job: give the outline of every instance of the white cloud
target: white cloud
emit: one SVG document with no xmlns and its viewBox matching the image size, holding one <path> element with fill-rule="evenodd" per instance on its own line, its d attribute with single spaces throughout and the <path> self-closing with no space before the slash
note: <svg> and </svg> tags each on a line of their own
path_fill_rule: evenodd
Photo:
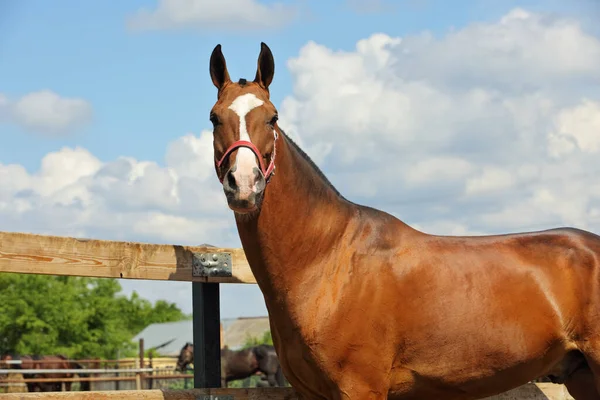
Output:
<svg viewBox="0 0 600 400">
<path fill-rule="evenodd" d="M 281 124 L 286 131 L 300 138 L 304 147 L 342 192 L 355 200 L 393 212 L 409 223 L 449 232 L 495 232 L 536 229 L 565 225 L 572 225 L 600 231 L 599 207 L 600 195 L 596 178 L 600 168 L 600 90 L 596 89 L 600 81 L 600 39 L 582 30 L 577 21 L 515 9 L 493 22 L 472 24 L 438 38 L 429 32 L 394 38 L 380 32 L 358 42 L 354 51 L 335 51 L 310 40 L 288 64 L 294 79 L 293 93 L 280 106 Z"/>
<path fill-rule="evenodd" d="M 435 183 L 440 180 L 451 180 L 460 179 L 468 176 L 472 169 L 472 165 L 467 161 L 461 158 L 440 156 L 430 158 L 417 162 L 413 165 L 409 166 L 405 173 L 405 182 L 410 185 L 427 184 Z"/>
<path fill-rule="evenodd" d="M 581 103 L 571 108 L 561 110 L 555 119 L 555 130 L 549 133 L 549 152 L 551 156 L 558 157 L 561 155 L 570 153 L 575 150 L 575 147 L 582 152 L 591 153 L 596 153 L 600 152 L 600 102 L 587 99 L 583 99 Z"/>
<path fill-rule="evenodd" d="M 484 235 L 486 232 L 471 230 L 466 226 L 454 220 L 437 220 L 439 221 L 430 222 L 423 224 L 418 224 L 418 223 L 411 225 L 416 229 L 432 234 L 441 235 L 460 235 L 477 236 Z"/>
<path fill-rule="evenodd" d="M 234 30 L 238 31 L 279 28 L 288 24 L 296 18 L 298 11 L 296 7 L 282 3 L 276 3 L 264 4 L 257 0 L 221 0 L 217 2 L 208 0 L 158 0 L 157 8 L 150 10 L 143 8 L 129 18 L 127 25 L 133 30 L 159 30 L 189 28 L 205 30 Z"/>
<path fill-rule="evenodd" d="M 16 100 L 11 100 L 4 95 L 0 94 L 0 122 L 11 122 L 31 131 L 49 135 L 57 135 L 68 134 L 90 122 L 93 115 L 92 106 L 85 100 L 81 98 L 72 98 L 62 97 L 49 89 L 27 94 Z"/>
<path fill-rule="evenodd" d="M 41 161 L 39 170 L 30 173 L 20 165 L 0 165 L 0 218 L 3 222 L 1 230 L 105 239 L 196 245 L 207 243 L 219 246 L 240 247 L 232 216 L 215 174 L 212 162 L 212 132 L 204 131 L 199 135 L 187 134 L 171 143 L 167 149 L 165 165 L 123 157 L 104 163 L 84 148 L 64 148 L 46 155 Z M 165 298 L 176 302 L 187 312 L 191 312 L 191 287 L 189 283 L 176 282 L 121 280 L 125 293 L 135 290 L 150 300 Z M 234 300 L 239 298 L 239 287 L 222 287 L 223 316 L 252 315 L 267 315 L 261 293 L 255 285 L 244 289 L 247 296 L 242 304 Z"/>
<path fill-rule="evenodd" d="M 474 23 L 464 28 L 449 33 L 441 39 L 437 39 L 430 33 L 406 37 L 397 50 L 401 54 L 396 73 L 401 77 L 412 79 L 424 79 L 439 85 L 463 89 L 477 86 L 501 88 L 506 91 L 531 91 L 541 86 L 547 89 L 577 83 L 590 83 L 599 81 L 597 66 L 600 61 L 600 47 L 596 38 L 584 33 L 578 21 L 564 18 L 560 19 L 546 15 L 532 13 L 517 7 L 494 23 Z M 548 83 L 549 78 L 553 80 L 552 85 Z"/>
<path fill-rule="evenodd" d="M 140 161 L 125 156 L 108 162 L 102 162 L 83 148 L 64 148 L 46 155 L 41 161 L 40 169 L 32 174 L 19 165 L 0 165 L 0 193 L 3 213 L 15 222 L 4 229 L 39 231 L 49 228 L 49 222 L 56 221 L 52 226 L 62 234 L 78 232 L 90 237 L 122 238 L 128 234 L 142 235 L 146 239 L 184 244 L 198 244 L 204 242 L 231 242 L 232 221 L 212 165 L 203 160 L 212 160 L 212 132 L 204 131 L 198 136 L 189 134 L 173 142 L 168 149 L 165 167 L 150 161 Z M 63 212 L 72 212 L 72 216 L 60 224 Z M 22 212 L 14 210 L 18 206 Z"/>
<path fill-rule="evenodd" d="M 514 178 L 508 170 L 495 166 L 484 166 L 481 174 L 467 178 L 465 190 L 467 195 L 474 195 L 491 191 L 506 189 L 512 186 L 514 182 Z"/>
<path fill-rule="evenodd" d="M 0 122 L 1 122 L 7 118 L 8 118 L 9 114 L 9 100 L 6 96 L 1 93 L 0 94 Z"/>
</svg>

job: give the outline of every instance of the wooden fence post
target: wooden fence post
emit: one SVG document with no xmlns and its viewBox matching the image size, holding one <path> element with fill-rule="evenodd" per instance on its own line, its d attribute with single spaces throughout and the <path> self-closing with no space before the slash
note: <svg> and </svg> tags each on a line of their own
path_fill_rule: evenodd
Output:
<svg viewBox="0 0 600 400">
<path fill-rule="evenodd" d="M 192 282 L 193 322 L 194 362 L 194 388 L 216 388 L 221 387 L 220 329 L 220 307 L 219 284 L 214 283 Z"/>
<path fill-rule="evenodd" d="M 144 339 L 140 337 L 139 342 L 139 368 L 143 368 L 145 367 L 144 354 Z M 144 374 L 140 372 L 136 374 L 138 378 L 140 383 L 140 389 L 144 388 L 143 387 L 144 379 Z"/>
<path fill-rule="evenodd" d="M 121 364 L 120 362 L 116 362 L 115 365 L 116 372 L 115 376 L 118 377 L 122 376 L 120 374 Z M 115 390 L 120 390 L 120 381 L 118 380 L 116 381 L 115 382 Z M 117 353 L 116 360 L 121 360 L 121 354 L 119 349 L 118 348 Z M 105 362 L 105 368 L 108 368 L 108 366 Z M 90 384 L 93 384 L 93 382 L 90 382 Z"/>
<path fill-rule="evenodd" d="M 151 371 L 149 375 L 148 385 L 148 389 L 153 389 L 153 384 L 154 378 L 153 380 L 154 371 Z M 148 367 L 153 369 L 153 355 L 152 350 L 149 355 L 149 363 Z"/>
</svg>

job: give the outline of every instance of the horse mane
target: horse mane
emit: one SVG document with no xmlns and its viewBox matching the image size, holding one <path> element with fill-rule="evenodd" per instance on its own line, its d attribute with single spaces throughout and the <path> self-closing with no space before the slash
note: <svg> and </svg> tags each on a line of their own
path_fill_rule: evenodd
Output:
<svg viewBox="0 0 600 400">
<path fill-rule="evenodd" d="M 304 150 L 300 148 L 298 144 L 293 141 L 284 131 L 280 126 L 279 128 L 282 134 L 297 152 L 301 155 L 304 160 L 308 162 L 310 166 L 314 169 L 317 174 L 326 184 L 329 188 L 333 190 L 336 195 L 344 200 L 348 201 L 337 189 L 330 181 L 327 177 Z"/>
<path fill-rule="evenodd" d="M 193 346 L 193 343 L 189 342 L 187 342 L 182 346 L 181 351 L 187 347 L 189 346 Z"/>
</svg>

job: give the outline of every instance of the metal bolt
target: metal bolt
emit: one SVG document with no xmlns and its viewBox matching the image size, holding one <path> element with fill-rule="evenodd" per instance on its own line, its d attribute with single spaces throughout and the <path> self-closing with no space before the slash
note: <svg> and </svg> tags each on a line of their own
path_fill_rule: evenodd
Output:
<svg viewBox="0 0 600 400">
<path fill-rule="evenodd" d="M 217 261 L 218 259 L 218 255 L 217 254 L 213 254 L 213 257 L 212 257 L 214 261 Z"/>
</svg>

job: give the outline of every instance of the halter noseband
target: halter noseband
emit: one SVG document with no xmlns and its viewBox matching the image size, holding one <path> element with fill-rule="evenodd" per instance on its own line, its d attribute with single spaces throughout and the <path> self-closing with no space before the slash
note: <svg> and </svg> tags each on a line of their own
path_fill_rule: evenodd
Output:
<svg viewBox="0 0 600 400">
<path fill-rule="evenodd" d="M 216 162 L 216 167 L 220 168 L 223 163 L 228 156 L 232 152 L 236 149 L 241 147 L 245 147 L 250 149 L 257 157 L 259 162 L 261 171 L 263 174 L 267 183 L 268 183 L 275 170 L 276 143 L 278 138 L 278 134 L 276 129 L 273 130 L 274 136 L 273 151 L 269 165 L 265 169 L 263 158 L 259 150 L 252 142 L 243 140 L 239 140 L 233 143 L 226 151 L 221 158 L 221 159 Z M 221 183 L 223 182 L 224 178 L 217 174 L 218 178 Z"/>
</svg>

